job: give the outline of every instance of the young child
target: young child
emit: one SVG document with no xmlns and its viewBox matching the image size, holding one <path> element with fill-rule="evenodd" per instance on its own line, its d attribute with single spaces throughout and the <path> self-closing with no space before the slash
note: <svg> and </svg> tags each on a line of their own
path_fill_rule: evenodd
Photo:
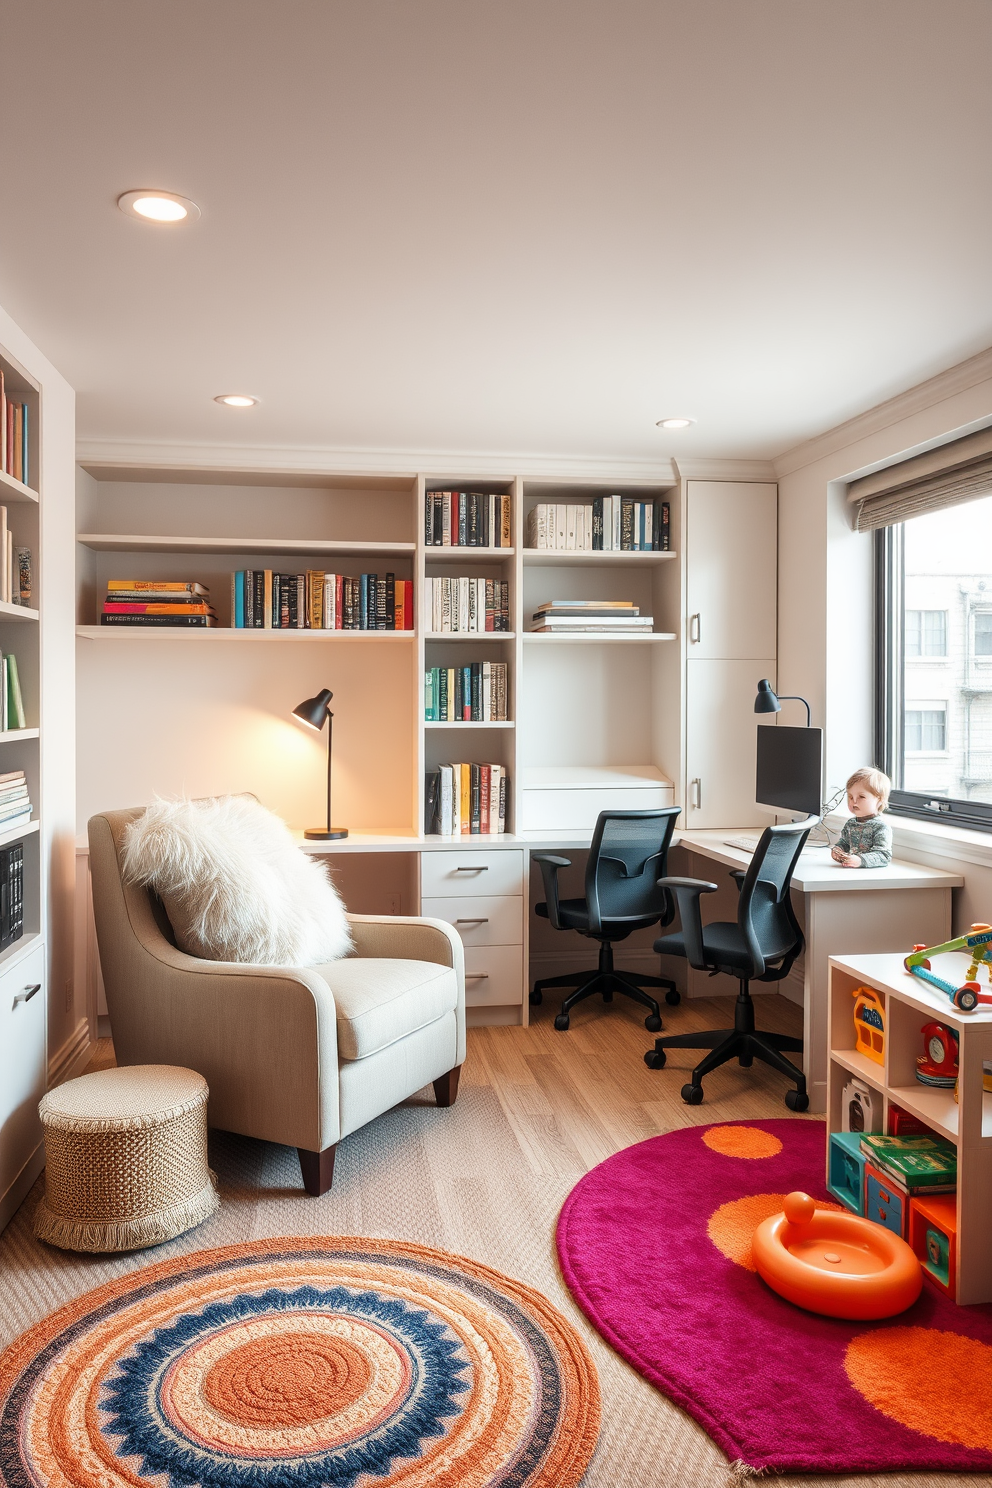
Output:
<svg viewBox="0 0 992 1488">
<path fill-rule="evenodd" d="M 885 774 L 874 768 L 860 768 L 853 773 L 846 784 L 848 808 L 853 814 L 842 830 L 830 856 L 842 866 L 849 868 L 873 868 L 889 865 L 892 855 L 892 831 L 880 818 L 887 805 L 891 783 Z"/>
</svg>

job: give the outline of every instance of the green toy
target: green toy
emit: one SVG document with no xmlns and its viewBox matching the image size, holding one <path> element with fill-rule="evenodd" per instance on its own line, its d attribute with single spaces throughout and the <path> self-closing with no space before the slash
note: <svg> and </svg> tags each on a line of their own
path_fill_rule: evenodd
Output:
<svg viewBox="0 0 992 1488">
<path fill-rule="evenodd" d="M 967 1012 L 973 1011 L 979 1003 L 992 1004 L 992 990 L 983 992 L 976 978 L 979 966 L 984 965 L 992 988 L 992 925 L 977 923 L 971 926 L 968 933 L 941 944 L 931 947 L 916 945 L 910 955 L 905 958 L 904 965 L 908 972 L 944 992 L 958 1009 Z M 929 957 L 939 954 L 965 950 L 972 953 L 964 984 L 957 988 L 931 971 Z"/>
</svg>

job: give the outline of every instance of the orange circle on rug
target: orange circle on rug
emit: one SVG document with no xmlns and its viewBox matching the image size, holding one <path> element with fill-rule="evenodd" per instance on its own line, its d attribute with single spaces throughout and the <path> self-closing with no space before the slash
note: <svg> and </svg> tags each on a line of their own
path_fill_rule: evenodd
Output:
<svg viewBox="0 0 992 1488">
<path fill-rule="evenodd" d="M 882 1414 L 937 1441 L 986 1450 L 992 1447 L 992 1413 L 980 1403 L 992 1400 L 992 1346 L 953 1332 L 917 1327 L 886 1328 L 855 1337 L 845 1350 L 845 1370 L 854 1388 Z"/>
<path fill-rule="evenodd" d="M 363 1353 L 344 1339 L 322 1338 L 303 1333 L 255 1340 L 234 1349 L 211 1368 L 204 1381 L 203 1390 L 210 1405 L 237 1424 L 275 1428 L 300 1425 L 331 1416 L 355 1404 L 367 1391 L 373 1372 Z"/>
<path fill-rule="evenodd" d="M 746 1196 L 723 1204 L 711 1214 L 707 1227 L 707 1232 L 712 1242 L 729 1260 L 752 1271 L 757 1269 L 752 1256 L 752 1238 L 757 1225 L 769 1217 L 782 1211 L 786 1194 L 766 1193 Z M 841 1206 L 831 1202 L 817 1201 L 817 1208 L 839 1210 Z"/>
<path fill-rule="evenodd" d="M 726 1156 L 751 1159 L 772 1157 L 782 1151 L 782 1141 L 773 1134 L 755 1127 L 730 1125 L 721 1125 L 710 1128 L 702 1134 L 702 1141 L 712 1150 Z"/>
</svg>

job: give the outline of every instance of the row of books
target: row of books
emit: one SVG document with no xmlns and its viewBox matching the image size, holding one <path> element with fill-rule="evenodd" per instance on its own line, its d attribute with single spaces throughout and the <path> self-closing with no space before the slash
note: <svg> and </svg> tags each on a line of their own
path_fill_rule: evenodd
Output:
<svg viewBox="0 0 992 1488">
<path fill-rule="evenodd" d="M 32 602 L 32 554 L 29 548 L 15 545 L 13 534 L 8 525 L 8 513 L 6 505 L 0 505 L 0 600 L 7 603 L 30 606 Z"/>
<path fill-rule="evenodd" d="M 9 653 L 0 657 L 0 731 L 23 729 L 27 727 L 16 657 Z"/>
<path fill-rule="evenodd" d="M 953 1144 L 935 1135 L 916 1135 L 898 1136 L 864 1133 L 860 1139 L 861 1152 L 871 1161 L 873 1166 L 910 1194 L 952 1192 L 956 1189 L 957 1171 L 957 1151 Z"/>
<path fill-rule="evenodd" d="M 427 491 L 425 498 L 425 542 L 428 547 L 457 546 L 492 548 L 508 548 L 512 547 L 511 498 L 507 493 L 503 495 L 460 491 Z"/>
<path fill-rule="evenodd" d="M 29 406 L 7 395 L 3 370 L 0 368 L 0 470 L 25 484 L 29 484 L 30 465 L 29 460 Z"/>
<path fill-rule="evenodd" d="M 425 585 L 425 626 L 428 633 L 493 632 L 510 632 L 508 581 L 465 577 L 426 578 Z"/>
<path fill-rule="evenodd" d="M 355 577 L 317 571 L 291 575 L 249 570 L 232 574 L 232 624 L 237 628 L 408 631 L 413 629 L 413 586 L 410 580 L 397 579 L 392 572 L 381 576 L 372 572 Z"/>
<path fill-rule="evenodd" d="M 23 843 L 16 842 L 0 850 L 0 950 L 4 949 L 22 936 L 24 903 L 23 882 Z"/>
<path fill-rule="evenodd" d="M 612 495 L 596 498 L 590 503 L 538 503 L 527 515 L 525 541 L 527 548 L 561 551 L 670 551 L 670 506 L 669 502 L 640 500 L 631 496 Z"/>
<path fill-rule="evenodd" d="M 434 667 L 425 672 L 425 720 L 429 722 L 461 721 L 480 722 L 507 721 L 507 664 L 486 661 L 448 668 Z"/>
<path fill-rule="evenodd" d="M 506 767 L 496 764 L 455 763 L 440 765 L 426 774 L 425 811 L 425 832 L 429 835 L 453 836 L 482 834 L 496 835 L 505 833 L 508 786 Z"/>
<path fill-rule="evenodd" d="M 4 832 L 30 820 L 32 809 L 24 770 L 15 770 L 0 774 L 0 832 Z"/>
<path fill-rule="evenodd" d="M 654 616 L 642 616 L 638 607 L 627 601 L 565 600 L 553 600 L 539 606 L 532 616 L 531 632 L 537 634 L 649 634 L 653 632 Z"/>
<path fill-rule="evenodd" d="M 100 625 L 118 627 L 157 627 L 204 628 L 217 626 L 216 612 L 211 605 L 208 588 L 195 581 L 174 581 L 122 579 L 107 581 L 107 593 L 100 619 Z"/>
</svg>

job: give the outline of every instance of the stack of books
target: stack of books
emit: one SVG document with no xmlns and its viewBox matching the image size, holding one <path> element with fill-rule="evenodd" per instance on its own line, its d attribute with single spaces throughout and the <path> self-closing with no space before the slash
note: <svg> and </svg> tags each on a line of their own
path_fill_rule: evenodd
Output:
<svg viewBox="0 0 992 1488">
<path fill-rule="evenodd" d="M 0 470 L 25 484 L 29 484 L 29 405 L 7 396 L 3 373 L 0 369 Z"/>
<path fill-rule="evenodd" d="M 627 601 L 569 600 L 554 600 L 539 606 L 532 616 L 531 632 L 538 634 L 640 634 L 653 632 L 654 616 L 642 616 L 638 607 Z"/>
<path fill-rule="evenodd" d="M 23 844 L 18 842 L 0 850 L 0 950 L 4 949 L 23 935 Z"/>
<path fill-rule="evenodd" d="M 268 570 L 246 570 L 232 574 L 232 624 L 234 628 L 412 631 L 413 627 L 413 588 L 411 580 L 397 579 L 394 574 L 363 574 L 357 577 L 319 571 L 285 575 Z"/>
<path fill-rule="evenodd" d="M 441 765 L 426 774 L 425 813 L 425 832 L 429 835 L 453 836 L 482 834 L 497 835 L 505 832 L 508 779 L 505 767 L 494 764 L 455 763 Z"/>
<path fill-rule="evenodd" d="M 465 577 L 426 578 L 425 585 L 425 627 L 428 633 L 491 632 L 509 632 L 509 585 L 507 581 Z"/>
<path fill-rule="evenodd" d="M 911 1135 L 902 1137 L 865 1133 L 860 1138 L 860 1150 L 870 1161 L 873 1167 L 909 1195 L 953 1192 L 956 1188 L 957 1152 L 953 1144 L 937 1136 Z"/>
<path fill-rule="evenodd" d="M 428 547 L 455 546 L 491 548 L 511 548 L 511 496 L 459 491 L 427 491 L 425 498 L 425 542 Z"/>
<path fill-rule="evenodd" d="M 211 607 L 207 588 L 195 581 L 128 580 L 109 580 L 107 586 L 107 596 L 100 619 L 101 625 L 123 627 L 161 627 L 204 628 L 217 626 L 216 611 Z"/>
<path fill-rule="evenodd" d="M 0 832 L 5 832 L 30 820 L 32 809 L 24 770 L 15 770 L 0 774 Z"/>
<path fill-rule="evenodd" d="M 507 669 L 505 663 L 493 663 L 486 661 L 451 668 L 433 667 L 425 673 L 425 720 L 429 722 L 462 721 L 479 722 L 507 721 Z"/>
<path fill-rule="evenodd" d="M 528 514 L 526 526 L 526 546 L 531 549 L 562 551 L 670 551 L 670 506 L 669 502 L 640 500 L 630 496 L 612 495 L 596 498 L 590 503 L 538 503 Z"/>
<path fill-rule="evenodd" d="M 30 548 L 16 546 L 8 522 L 7 506 L 0 505 L 0 600 L 7 603 L 30 606 L 32 602 L 32 558 Z"/>
</svg>

